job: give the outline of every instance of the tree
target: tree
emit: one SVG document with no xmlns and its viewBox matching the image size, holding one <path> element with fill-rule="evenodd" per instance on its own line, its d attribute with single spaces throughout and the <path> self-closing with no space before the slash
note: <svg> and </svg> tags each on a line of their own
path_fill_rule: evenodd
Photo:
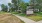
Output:
<svg viewBox="0 0 42 23">
<path fill-rule="evenodd" d="M 5 7 L 5 12 L 7 12 L 8 8 L 7 4 Z"/>
<path fill-rule="evenodd" d="M 34 6 L 39 7 L 42 5 L 42 0 L 31 0 L 30 3 L 30 4 L 34 4 Z M 41 5 L 40 6 L 40 4 L 41 4 Z"/>
<path fill-rule="evenodd" d="M 34 5 L 33 8 L 36 9 L 34 8 L 39 9 L 39 11 L 42 11 L 42 0 L 31 0 L 31 2 L 30 3 Z"/>
<path fill-rule="evenodd" d="M 12 4 L 11 3 L 8 3 L 9 8 L 8 9 L 10 10 L 7 10 L 11 12 Z"/>
<path fill-rule="evenodd" d="M 33 9 L 34 13 L 36 8 L 37 9 L 38 9 L 38 5 L 39 6 L 36 0 L 30 0 L 30 5 L 32 5 L 31 9 L 32 7 Z"/>
<path fill-rule="evenodd" d="M 22 0 L 12 0 L 12 3 L 14 3 L 14 7 L 16 11 L 19 9 L 19 5 L 21 1 Z"/>
<path fill-rule="evenodd" d="M 17 0 L 12 0 L 12 3 L 14 3 L 14 7 L 16 10 L 17 12 Z"/>
<path fill-rule="evenodd" d="M 25 13 L 26 11 L 27 5 L 30 5 L 28 3 L 22 2 L 21 1 L 20 6 L 22 10 L 22 13 Z"/>
<path fill-rule="evenodd" d="M 36 0 L 38 4 L 38 7 L 41 13 L 42 10 L 42 0 Z"/>
<path fill-rule="evenodd" d="M 8 3 L 8 6 L 11 7 L 11 3 Z"/>
<path fill-rule="evenodd" d="M 3 4 L 0 6 L 2 7 L 2 11 L 3 11 L 7 12 L 7 8 L 9 8 Z"/>
</svg>

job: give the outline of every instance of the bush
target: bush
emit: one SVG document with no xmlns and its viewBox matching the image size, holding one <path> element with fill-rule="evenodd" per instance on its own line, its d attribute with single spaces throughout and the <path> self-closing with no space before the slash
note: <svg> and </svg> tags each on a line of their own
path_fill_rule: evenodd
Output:
<svg viewBox="0 0 42 23">
<path fill-rule="evenodd" d="M 42 13 L 40 12 L 36 13 L 35 12 L 36 16 L 42 16 Z"/>
<path fill-rule="evenodd" d="M 20 16 L 26 16 L 26 14 L 22 14 L 24 13 L 20 14 L 18 15 Z"/>
<path fill-rule="evenodd" d="M 20 14 L 17 12 L 11 12 L 14 14 Z"/>
</svg>

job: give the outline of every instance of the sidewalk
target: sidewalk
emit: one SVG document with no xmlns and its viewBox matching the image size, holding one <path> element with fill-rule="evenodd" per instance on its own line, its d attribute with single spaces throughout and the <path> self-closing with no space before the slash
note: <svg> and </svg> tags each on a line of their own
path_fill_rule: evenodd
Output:
<svg viewBox="0 0 42 23">
<path fill-rule="evenodd" d="M 42 23 L 42 21 L 40 21 L 36 22 L 30 19 L 23 17 L 22 17 L 18 15 L 14 15 L 26 23 Z"/>
</svg>

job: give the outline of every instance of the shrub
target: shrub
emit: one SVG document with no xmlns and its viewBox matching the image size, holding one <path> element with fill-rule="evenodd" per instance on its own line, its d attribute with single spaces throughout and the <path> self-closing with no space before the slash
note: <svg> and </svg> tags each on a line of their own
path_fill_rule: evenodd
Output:
<svg viewBox="0 0 42 23">
<path fill-rule="evenodd" d="M 20 14 L 18 15 L 20 16 L 26 16 L 26 14 L 22 14 L 24 13 Z"/>
<path fill-rule="evenodd" d="M 11 12 L 14 14 L 20 14 L 17 12 Z"/>
</svg>

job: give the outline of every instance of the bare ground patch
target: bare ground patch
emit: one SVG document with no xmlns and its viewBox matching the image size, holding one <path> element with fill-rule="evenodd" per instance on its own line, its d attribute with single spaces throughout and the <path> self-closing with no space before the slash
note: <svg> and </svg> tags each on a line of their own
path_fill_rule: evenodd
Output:
<svg viewBox="0 0 42 23">
<path fill-rule="evenodd" d="M 17 17 L 10 14 L 0 14 L 0 23 L 25 23 L 18 18 Z"/>
</svg>

